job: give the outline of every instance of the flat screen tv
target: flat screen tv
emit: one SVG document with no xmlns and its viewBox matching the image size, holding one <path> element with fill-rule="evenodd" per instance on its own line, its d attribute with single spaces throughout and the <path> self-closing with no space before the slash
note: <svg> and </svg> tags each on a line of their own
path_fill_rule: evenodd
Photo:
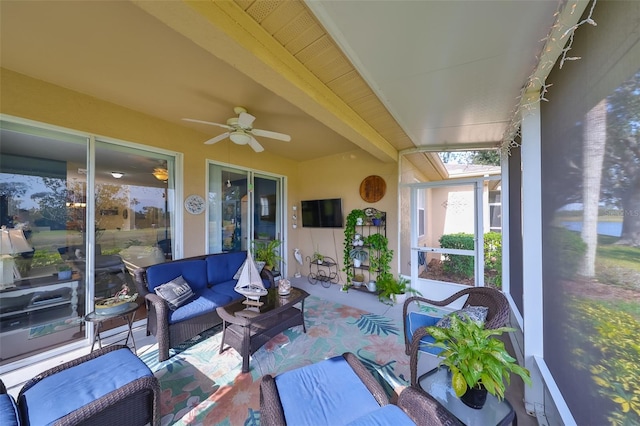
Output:
<svg viewBox="0 0 640 426">
<path fill-rule="evenodd" d="M 328 228 L 343 228 L 342 202 L 341 198 L 332 199 L 307 200 L 301 202 L 302 220 L 302 226 L 305 227 Z"/>
</svg>

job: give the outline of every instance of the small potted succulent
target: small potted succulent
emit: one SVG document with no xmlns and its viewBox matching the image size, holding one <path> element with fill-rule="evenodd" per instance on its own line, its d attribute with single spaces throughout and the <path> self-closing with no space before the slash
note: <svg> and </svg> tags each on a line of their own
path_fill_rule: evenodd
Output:
<svg viewBox="0 0 640 426">
<path fill-rule="evenodd" d="M 530 374 L 528 370 L 517 364 L 515 359 L 509 354 L 501 340 L 494 337 L 516 329 L 505 327 L 490 329 L 485 329 L 483 324 L 478 323 L 467 318 L 462 319 L 457 315 L 450 315 L 451 322 L 449 328 L 434 326 L 425 327 L 436 341 L 430 345 L 444 349 L 439 355 L 442 359 L 440 364 L 448 367 L 451 373 L 451 385 L 456 394 L 464 403 L 473 408 L 482 408 L 486 399 L 487 392 L 495 396 L 500 400 L 504 398 L 505 388 L 510 382 L 510 374 L 514 373 L 521 377 L 526 384 L 531 384 Z"/>
</svg>

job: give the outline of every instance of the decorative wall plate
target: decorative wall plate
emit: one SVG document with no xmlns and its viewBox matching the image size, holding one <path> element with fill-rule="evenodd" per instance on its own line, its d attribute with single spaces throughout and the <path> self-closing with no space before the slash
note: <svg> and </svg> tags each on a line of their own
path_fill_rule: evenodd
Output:
<svg viewBox="0 0 640 426">
<path fill-rule="evenodd" d="M 188 213 L 196 215 L 196 214 L 200 214 L 206 209 L 205 200 L 201 196 L 193 194 L 188 196 L 185 200 L 184 204 L 185 208 Z"/>
<path fill-rule="evenodd" d="M 385 194 L 386 190 L 386 183 L 382 177 L 376 175 L 372 175 L 367 177 L 361 182 L 359 190 L 361 198 L 366 202 L 373 203 L 378 201 L 382 199 Z"/>
</svg>

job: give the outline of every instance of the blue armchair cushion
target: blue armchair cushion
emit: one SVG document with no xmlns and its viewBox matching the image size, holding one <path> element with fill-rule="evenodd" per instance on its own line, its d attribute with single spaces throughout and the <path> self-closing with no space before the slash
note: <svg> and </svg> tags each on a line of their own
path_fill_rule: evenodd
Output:
<svg viewBox="0 0 640 426">
<path fill-rule="evenodd" d="M 0 424 L 4 426 L 16 426 L 20 425 L 20 421 L 19 417 L 18 410 L 16 403 L 12 396 L 8 394 L 0 394 Z"/>
<path fill-rule="evenodd" d="M 441 318 L 428 315 L 423 313 L 415 312 L 410 312 L 405 319 L 406 325 L 405 329 L 408 334 L 407 338 L 409 342 L 412 342 L 412 337 L 416 330 L 419 328 L 436 325 Z M 430 346 L 429 344 L 435 342 L 435 340 L 430 334 L 421 339 L 420 350 L 437 356 L 444 349 Z"/>
<path fill-rule="evenodd" d="M 116 350 L 44 378 L 33 386 L 22 393 L 18 404 L 23 418 L 29 425 L 47 425 L 109 393 L 139 378 L 152 375 L 151 369 L 127 348 Z M 117 372 L 117 374 L 108 374 L 108 372 Z"/>
<path fill-rule="evenodd" d="M 154 288 L 155 293 L 166 301 L 171 310 L 175 310 L 191 301 L 196 297 L 190 286 L 181 275 L 168 282 Z"/>
<path fill-rule="evenodd" d="M 397 426 L 415 426 L 415 424 L 409 416 L 397 406 L 392 404 L 388 404 L 362 416 L 347 424 L 347 426 L 386 426 L 390 425 Z"/>
<path fill-rule="evenodd" d="M 344 358 L 343 356 L 337 356 L 320 362 L 286 372 L 275 377 L 276 384 L 285 416 L 286 424 L 297 425 L 325 424 L 330 425 L 347 424 L 381 407 Z"/>
</svg>

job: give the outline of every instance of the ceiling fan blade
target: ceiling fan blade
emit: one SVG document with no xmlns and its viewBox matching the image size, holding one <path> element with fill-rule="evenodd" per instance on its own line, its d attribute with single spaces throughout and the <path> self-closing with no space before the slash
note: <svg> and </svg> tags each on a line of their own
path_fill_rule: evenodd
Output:
<svg viewBox="0 0 640 426">
<path fill-rule="evenodd" d="M 254 138 L 252 136 L 248 143 L 255 152 L 260 152 L 264 151 L 264 149 L 260 143 Z"/>
<path fill-rule="evenodd" d="M 238 125 L 243 128 L 251 128 L 252 125 L 255 119 L 255 117 L 250 114 L 245 112 L 241 112 L 239 115 L 238 120 Z"/>
<path fill-rule="evenodd" d="M 216 143 L 224 139 L 230 135 L 229 131 L 224 133 L 219 135 L 204 142 L 204 144 L 209 145 L 215 144 Z"/>
<path fill-rule="evenodd" d="M 225 124 L 223 124 L 212 122 L 205 121 L 194 119 L 186 118 L 182 118 L 183 121 L 193 122 L 196 123 L 210 125 L 221 127 L 226 129 L 230 129 L 231 127 Z"/>
<path fill-rule="evenodd" d="M 291 140 L 291 136 L 281 133 L 258 129 L 252 129 L 250 132 L 256 136 L 265 137 L 278 140 L 287 142 Z"/>
</svg>

